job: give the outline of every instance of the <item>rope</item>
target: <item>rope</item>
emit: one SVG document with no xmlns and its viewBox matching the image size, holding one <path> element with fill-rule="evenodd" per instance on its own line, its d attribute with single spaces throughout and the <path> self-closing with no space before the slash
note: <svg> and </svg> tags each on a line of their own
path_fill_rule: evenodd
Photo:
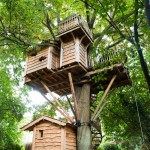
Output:
<svg viewBox="0 0 150 150">
<path fill-rule="evenodd" d="M 142 143 L 144 143 L 144 137 L 143 130 L 142 126 L 141 121 L 139 110 L 139 109 L 136 97 L 135 88 L 135 84 L 134 86 L 133 82 L 132 80 L 132 84 L 134 95 L 134 97 L 136 105 L 137 111 L 139 122 L 141 133 Z"/>
</svg>

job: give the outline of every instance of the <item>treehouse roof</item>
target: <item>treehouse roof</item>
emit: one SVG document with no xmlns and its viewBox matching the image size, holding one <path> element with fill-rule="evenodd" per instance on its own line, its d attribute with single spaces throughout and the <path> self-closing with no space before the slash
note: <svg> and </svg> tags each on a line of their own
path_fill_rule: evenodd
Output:
<svg viewBox="0 0 150 150">
<path fill-rule="evenodd" d="M 42 123 L 44 121 L 48 121 L 48 122 L 56 124 L 62 126 L 69 126 L 75 128 L 75 126 L 71 124 L 61 121 L 60 121 L 56 119 L 51 118 L 47 116 L 42 116 L 38 118 L 39 119 L 34 120 L 26 125 L 22 127 L 21 126 L 21 130 L 26 131 L 24 130 L 33 131 L 33 128 L 38 124 Z"/>
</svg>

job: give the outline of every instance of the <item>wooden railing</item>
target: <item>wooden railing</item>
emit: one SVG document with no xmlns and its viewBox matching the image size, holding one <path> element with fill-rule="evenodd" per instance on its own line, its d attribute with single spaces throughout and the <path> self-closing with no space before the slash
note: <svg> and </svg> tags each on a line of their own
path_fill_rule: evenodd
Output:
<svg viewBox="0 0 150 150">
<path fill-rule="evenodd" d="M 72 29 L 78 26 L 81 26 L 90 37 L 92 40 L 93 38 L 93 34 L 91 30 L 89 28 L 87 22 L 80 16 L 82 15 L 78 15 L 74 14 L 75 15 L 72 15 L 67 18 L 63 21 L 59 23 L 58 35 L 59 34 L 60 34 L 67 31 Z"/>
<path fill-rule="evenodd" d="M 89 56 L 89 67 L 94 67 L 98 68 L 96 67 L 100 68 L 105 67 L 116 64 L 121 63 L 122 63 L 126 62 L 127 58 L 125 52 L 126 51 L 118 50 L 116 51 L 112 50 L 108 50 L 110 51 L 106 51 L 101 54 L 97 54 L 99 55 L 95 58 L 93 56 Z M 90 61 L 91 60 L 93 61 Z"/>
</svg>

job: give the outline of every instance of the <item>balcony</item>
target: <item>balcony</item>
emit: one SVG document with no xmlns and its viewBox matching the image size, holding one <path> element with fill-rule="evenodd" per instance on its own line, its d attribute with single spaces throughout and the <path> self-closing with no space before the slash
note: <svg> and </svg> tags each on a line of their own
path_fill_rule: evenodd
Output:
<svg viewBox="0 0 150 150">
<path fill-rule="evenodd" d="M 104 51 L 103 53 L 97 54 L 97 56 L 95 58 L 91 55 L 89 60 L 93 60 L 91 61 L 89 61 L 89 68 L 102 68 L 107 67 L 112 65 L 117 64 L 125 63 L 127 59 L 127 57 L 124 50 L 120 50 L 114 51 L 115 50 L 110 50 L 108 51 Z"/>
</svg>

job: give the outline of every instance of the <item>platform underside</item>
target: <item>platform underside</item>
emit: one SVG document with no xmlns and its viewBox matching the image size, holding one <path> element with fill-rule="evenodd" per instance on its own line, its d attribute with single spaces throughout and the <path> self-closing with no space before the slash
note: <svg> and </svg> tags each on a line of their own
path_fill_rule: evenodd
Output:
<svg viewBox="0 0 150 150">
<path fill-rule="evenodd" d="M 101 69 L 91 70 L 84 68 L 81 64 L 77 63 L 76 64 L 72 64 L 68 66 L 54 70 L 43 69 L 26 75 L 25 80 L 25 84 L 30 85 L 28 86 L 34 87 L 32 88 L 39 91 L 42 93 L 46 94 L 47 92 L 40 82 L 41 81 L 42 81 L 48 86 L 51 91 L 61 96 L 71 94 L 70 84 L 69 83 L 68 75 L 69 71 L 72 75 L 73 81 L 74 86 L 81 86 L 86 83 L 92 84 L 91 85 L 91 92 L 92 94 L 96 94 L 100 91 L 106 89 L 110 81 L 114 75 L 118 75 L 114 82 L 112 88 L 114 88 L 122 86 L 131 84 L 131 82 L 128 71 L 127 70 L 124 66 L 123 64 L 116 64 L 112 66 Z M 97 80 L 95 83 L 95 79 Z M 96 79 L 100 78 L 99 79 L 99 80 Z"/>
</svg>

